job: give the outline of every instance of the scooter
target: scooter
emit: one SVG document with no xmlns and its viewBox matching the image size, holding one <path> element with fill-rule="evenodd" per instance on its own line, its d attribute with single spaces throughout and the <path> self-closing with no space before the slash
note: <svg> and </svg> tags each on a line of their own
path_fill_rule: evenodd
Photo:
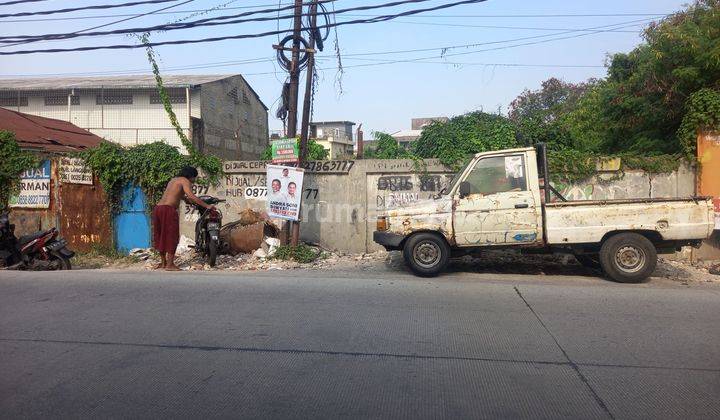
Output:
<svg viewBox="0 0 720 420">
<path fill-rule="evenodd" d="M 222 213 L 215 208 L 207 209 L 195 204 L 195 207 L 200 214 L 195 227 L 195 251 L 204 255 L 209 265 L 213 268 L 216 264 L 217 254 L 220 247 L 220 240 L 219 236 L 222 225 Z M 213 205 L 227 201 L 209 196 L 200 196 L 199 199 L 209 205 Z"/>
<path fill-rule="evenodd" d="M 15 270 L 71 270 L 71 258 L 76 254 L 67 248 L 67 241 L 59 237 L 58 229 L 53 228 L 17 238 L 14 232 L 15 226 L 9 222 L 8 214 L 4 213 L 0 215 L 0 269 Z"/>
</svg>

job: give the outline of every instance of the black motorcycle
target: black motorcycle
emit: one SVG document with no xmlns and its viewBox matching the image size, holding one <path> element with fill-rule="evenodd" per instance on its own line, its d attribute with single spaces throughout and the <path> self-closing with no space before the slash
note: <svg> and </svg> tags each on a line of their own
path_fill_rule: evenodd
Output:
<svg viewBox="0 0 720 420">
<path fill-rule="evenodd" d="M 195 230 L 195 251 L 204 255 L 208 263 L 211 267 L 215 267 L 218 252 L 220 245 L 220 230 L 222 226 L 222 213 L 215 208 L 206 209 L 200 206 L 194 205 L 200 215 L 196 223 Z M 199 199 L 209 205 L 215 205 L 227 201 L 209 196 L 200 196 Z"/>
<path fill-rule="evenodd" d="M 17 238 L 14 232 L 15 226 L 9 222 L 8 214 L 4 213 L 0 215 L 0 269 L 33 270 L 71 270 L 71 258 L 76 254 L 67 248 L 67 241 L 59 237 L 58 229 L 53 228 Z"/>
</svg>

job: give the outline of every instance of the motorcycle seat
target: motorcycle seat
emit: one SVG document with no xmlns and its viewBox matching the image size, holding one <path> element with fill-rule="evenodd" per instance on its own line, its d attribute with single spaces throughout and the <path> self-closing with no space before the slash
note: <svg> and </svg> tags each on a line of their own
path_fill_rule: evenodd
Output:
<svg viewBox="0 0 720 420">
<path fill-rule="evenodd" d="M 18 244 L 20 245 L 24 245 L 47 234 L 47 231 L 41 231 L 33 234 L 21 236 L 18 240 Z"/>
</svg>

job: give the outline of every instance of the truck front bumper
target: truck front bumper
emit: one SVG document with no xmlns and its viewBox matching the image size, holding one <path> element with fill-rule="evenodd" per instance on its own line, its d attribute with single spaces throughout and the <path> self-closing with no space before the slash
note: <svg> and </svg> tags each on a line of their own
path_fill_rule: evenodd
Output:
<svg viewBox="0 0 720 420">
<path fill-rule="evenodd" d="M 375 231 L 373 234 L 373 241 L 385 247 L 386 250 L 401 250 L 401 244 L 405 238 L 403 235 L 398 234 L 389 232 Z"/>
</svg>

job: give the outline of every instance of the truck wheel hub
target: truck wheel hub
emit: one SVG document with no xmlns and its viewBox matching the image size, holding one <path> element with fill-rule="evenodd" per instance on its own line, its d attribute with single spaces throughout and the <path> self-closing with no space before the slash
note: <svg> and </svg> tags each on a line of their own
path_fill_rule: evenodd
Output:
<svg viewBox="0 0 720 420">
<path fill-rule="evenodd" d="M 619 269 L 630 273 L 640 271 L 645 264 L 645 253 L 640 249 L 630 246 L 620 248 L 617 252 L 615 258 Z"/>
<path fill-rule="evenodd" d="M 415 261 L 420 265 L 424 267 L 429 268 L 435 265 L 440 258 L 440 251 L 439 247 L 435 244 L 430 242 L 422 242 L 415 248 L 414 255 Z"/>
</svg>

